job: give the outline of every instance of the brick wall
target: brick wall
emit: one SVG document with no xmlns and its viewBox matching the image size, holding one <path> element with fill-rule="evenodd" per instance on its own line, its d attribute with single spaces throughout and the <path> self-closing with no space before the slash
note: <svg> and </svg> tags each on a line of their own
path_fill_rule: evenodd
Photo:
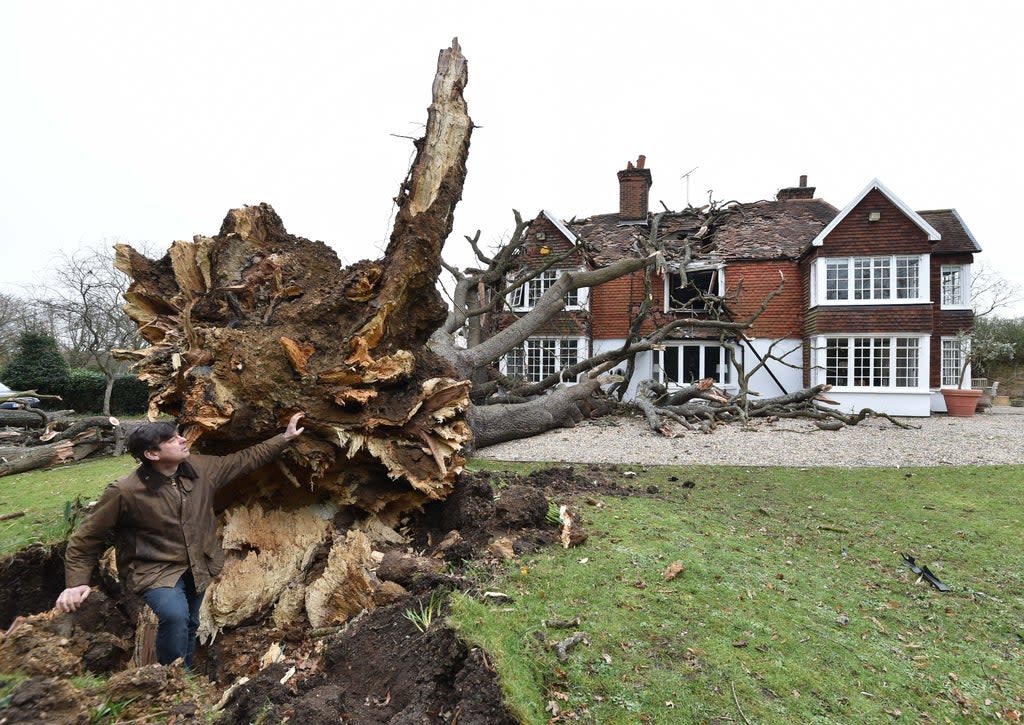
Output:
<svg viewBox="0 0 1024 725">
<path fill-rule="evenodd" d="M 730 262 L 724 271 L 728 297 L 738 293 L 737 298 L 727 302 L 735 320 L 744 321 L 754 314 L 766 298 L 780 285 L 780 272 L 785 279 L 782 293 L 772 300 L 764 312 L 756 321 L 747 334 L 753 337 L 778 338 L 800 337 L 803 325 L 804 303 L 800 269 L 796 261 L 760 261 L 758 262 Z"/>
<path fill-rule="evenodd" d="M 636 272 L 605 283 L 591 289 L 590 306 L 593 335 L 595 339 L 617 339 L 626 337 L 631 323 L 638 310 L 644 294 L 644 285 L 643 272 Z M 660 276 L 655 282 L 655 309 L 662 310 L 662 284 Z"/>
</svg>

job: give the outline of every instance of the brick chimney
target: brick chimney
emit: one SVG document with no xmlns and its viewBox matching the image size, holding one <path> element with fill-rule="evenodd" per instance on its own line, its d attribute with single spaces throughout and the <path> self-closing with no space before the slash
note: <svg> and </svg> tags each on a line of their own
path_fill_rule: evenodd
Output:
<svg viewBox="0 0 1024 725">
<path fill-rule="evenodd" d="M 640 154 L 635 165 L 631 162 L 627 162 L 627 169 L 617 172 L 620 190 L 620 209 L 619 213 L 620 221 L 647 221 L 648 215 L 648 195 L 649 189 L 652 184 L 652 176 L 650 170 L 645 168 L 645 156 Z"/>
<path fill-rule="evenodd" d="M 813 199 L 816 187 L 807 187 L 807 175 L 801 175 L 799 179 L 799 186 L 795 187 L 782 188 L 777 193 L 776 198 L 781 201 L 785 200 L 800 199 Z"/>
</svg>

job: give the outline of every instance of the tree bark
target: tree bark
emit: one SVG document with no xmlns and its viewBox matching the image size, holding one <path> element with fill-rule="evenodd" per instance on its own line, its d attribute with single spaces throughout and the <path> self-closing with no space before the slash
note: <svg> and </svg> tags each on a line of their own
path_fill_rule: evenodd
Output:
<svg viewBox="0 0 1024 725">
<path fill-rule="evenodd" d="M 24 472 L 47 466 L 70 457 L 72 449 L 71 443 L 62 442 L 57 444 L 28 448 L 23 448 L 5 455 L 0 460 L 0 477 Z"/>
<path fill-rule="evenodd" d="M 42 411 L 0 409 L 0 426 L 5 426 L 29 428 L 38 428 L 42 427 L 46 424 L 47 418 L 46 414 Z"/>
<path fill-rule="evenodd" d="M 153 391 L 149 413 L 172 415 L 198 452 L 222 454 L 276 434 L 294 411 L 303 411 L 305 432 L 277 463 L 226 488 L 218 504 L 226 509 L 225 545 L 230 561 L 204 602 L 203 631 L 208 634 L 253 614 L 231 604 L 242 599 L 275 609 L 275 621 L 305 617 L 323 627 L 335 623 L 372 602 L 371 593 L 357 602 L 337 600 L 336 591 L 364 592 L 376 586 L 365 570 L 372 541 L 401 540 L 393 530 L 407 513 L 448 495 L 465 461 L 461 450 L 472 434 L 465 417 L 470 385 L 426 345 L 431 333 L 443 324 L 448 311 L 437 289 L 441 249 L 452 228 L 454 208 L 461 196 L 472 126 L 462 94 L 468 75 L 458 42 L 440 54 L 424 137 L 416 142 L 416 157 L 396 199 L 399 207 L 385 258 L 342 268 L 328 246 L 289 234 L 273 209 L 265 204 L 230 211 L 216 236 L 175 243 L 164 258 L 150 261 L 126 245 L 117 246 L 117 267 L 132 278 L 126 309 L 151 347 L 124 352 Z M 302 562 L 320 545 L 331 548 L 327 569 L 312 576 Z M 352 523 L 348 537 L 325 526 L 322 513 L 343 510 Z M 294 601 L 297 592 L 306 592 L 304 603 Z"/>
</svg>

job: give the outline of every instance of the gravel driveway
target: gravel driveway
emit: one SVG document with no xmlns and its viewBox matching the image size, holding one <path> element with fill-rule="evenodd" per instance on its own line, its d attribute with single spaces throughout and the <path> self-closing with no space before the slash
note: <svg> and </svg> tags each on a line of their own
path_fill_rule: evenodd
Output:
<svg viewBox="0 0 1024 725">
<path fill-rule="evenodd" d="M 723 425 L 710 434 L 684 432 L 673 439 L 654 434 L 640 418 L 610 417 L 586 421 L 571 429 L 559 429 L 532 438 L 493 445 L 475 452 L 478 458 L 498 460 L 570 462 L 575 463 L 757 465 L 800 466 L 914 466 L 1024 464 L 1024 408 L 998 407 L 967 419 L 938 415 L 928 418 L 901 419 L 916 428 L 903 430 L 882 419 L 872 419 L 838 431 L 822 431 L 803 420 L 781 420 L 774 423 L 756 422 L 747 426 Z"/>
</svg>

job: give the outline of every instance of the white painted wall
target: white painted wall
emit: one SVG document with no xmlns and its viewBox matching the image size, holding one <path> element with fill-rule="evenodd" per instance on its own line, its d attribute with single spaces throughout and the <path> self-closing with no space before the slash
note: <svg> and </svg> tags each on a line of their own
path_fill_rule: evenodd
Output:
<svg viewBox="0 0 1024 725">
<path fill-rule="evenodd" d="M 865 408 L 895 416 L 920 417 L 928 417 L 932 410 L 932 395 L 929 391 L 915 392 L 840 392 L 830 391 L 826 394 L 831 399 L 837 401 L 840 405 L 828 407 L 844 413 L 855 413 Z"/>
<path fill-rule="evenodd" d="M 757 371 L 750 379 L 749 391 L 759 393 L 761 398 L 769 398 L 803 389 L 802 368 L 803 360 L 802 341 L 798 339 L 783 339 L 775 343 L 772 354 L 783 359 L 787 364 L 769 359 L 765 368 Z M 742 345 L 744 366 L 748 371 L 759 363 L 756 353 L 766 358 L 774 341 L 769 339 L 755 339 Z M 778 382 L 772 378 L 768 370 L 773 373 Z M 734 372 L 733 380 L 737 379 Z M 784 389 L 780 389 L 779 382 Z"/>
</svg>

